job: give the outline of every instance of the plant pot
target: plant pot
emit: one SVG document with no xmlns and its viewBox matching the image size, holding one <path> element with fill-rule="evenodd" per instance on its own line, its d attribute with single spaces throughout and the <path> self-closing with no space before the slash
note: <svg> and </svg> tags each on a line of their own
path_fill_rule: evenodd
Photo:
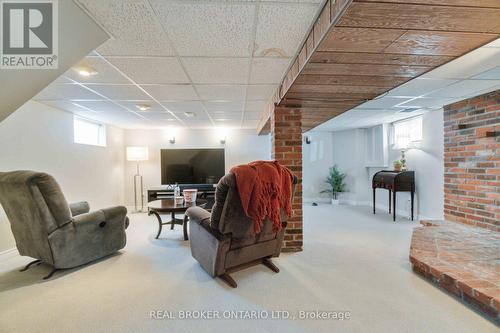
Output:
<svg viewBox="0 0 500 333">
<path fill-rule="evenodd" d="M 331 204 L 334 205 L 338 205 L 339 203 L 339 199 L 331 199 Z"/>
</svg>

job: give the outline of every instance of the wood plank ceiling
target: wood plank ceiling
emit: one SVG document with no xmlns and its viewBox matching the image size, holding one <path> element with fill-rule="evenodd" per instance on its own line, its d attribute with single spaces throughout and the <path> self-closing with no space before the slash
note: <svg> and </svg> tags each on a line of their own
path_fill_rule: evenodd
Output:
<svg viewBox="0 0 500 333">
<path fill-rule="evenodd" d="M 376 97 L 404 83 L 491 41 L 500 36 L 500 0 L 328 0 L 302 48 L 282 82 L 261 122 L 258 130 L 265 133 L 268 129 L 267 120 L 274 105 L 301 108 L 303 116 L 303 132 L 308 130 L 352 108 Z"/>
</svg>

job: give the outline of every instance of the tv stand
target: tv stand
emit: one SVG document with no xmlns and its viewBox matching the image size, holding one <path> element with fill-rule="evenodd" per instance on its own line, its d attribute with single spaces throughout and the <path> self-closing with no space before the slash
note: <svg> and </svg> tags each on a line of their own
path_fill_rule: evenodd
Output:
<svg viewBox="0 0 500 333">
<path fill-rule="evenodd" d="M 216 184 L 179 184 L 180 191 L 181 195 L 184 189 L 198 189 L 197 197 L 200 198 L 205 199 L 208 201 L 205 207 L 209 210 L 211 208 L 215 199 L 215 190 Z M 156 200 L 166 199 L 174 197 L 174 192 L 176 185 L 162 185 L 162 186 L 151 188 L 147 190 L 147 201 L 150 202 Z"/>
</svg>

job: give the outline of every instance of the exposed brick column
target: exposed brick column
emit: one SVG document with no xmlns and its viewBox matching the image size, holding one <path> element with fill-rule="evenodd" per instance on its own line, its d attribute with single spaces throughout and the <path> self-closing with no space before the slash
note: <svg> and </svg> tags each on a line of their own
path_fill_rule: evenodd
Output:
<svg viewBox="0 0 500 333">
<path fill-rule="evenodd" d="M 302 250 L 303 242 L 303 228 L 302 197 L 302 136 L 301 132 L 302 118 L 301 113 L 299 109 L 280 107 L 275 107 L 274 111 L 271 116 L 272 158 L 278 161 L 283 165 L 289 168 L 299 179 L 292 204 L 293 215 L 289 220 L 285 235 L 284 243 L 282 251 L 287 252 L 296 252 Z"/>
<path fill-rule="evenodd" d="M 445 193 L 444 208 L 444 215 L 447 220 L 473 225 L 493 230 L 500 231 L 500 192 L 500 138 L 498 134 L 500 130 L 500 89 L 493 92 L 452 104 L 444 107 L 444 189 Z"/>
</svg>

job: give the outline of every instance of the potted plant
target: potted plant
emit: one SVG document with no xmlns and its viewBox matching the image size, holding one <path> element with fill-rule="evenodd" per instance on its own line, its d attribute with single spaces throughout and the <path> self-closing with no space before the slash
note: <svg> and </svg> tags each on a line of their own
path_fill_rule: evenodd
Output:
<svg viewBox="0 0 500 333">
<path fill-rule="evenodd" d="M 393 162 L 394 170 L 397 171 L 401 171 L 401 169 L 403 165 L 402 161 L 401 160 L 397 160 Z"/>
<path fill-rule="evenodd" d="M 345 173 L 341 173 L 338 169 L 336 165 L 335 165 L 330 168 L 329 174 L 326 180 L 326 182 L 329 186 L 331 188 L 320 192 L 323 193 L 328 193 L 332 196 L 331 204 L 339 204 L 338 194 L 345 191 L 346 184 L 344 182 L 346 175 Z"/>
</svg>

